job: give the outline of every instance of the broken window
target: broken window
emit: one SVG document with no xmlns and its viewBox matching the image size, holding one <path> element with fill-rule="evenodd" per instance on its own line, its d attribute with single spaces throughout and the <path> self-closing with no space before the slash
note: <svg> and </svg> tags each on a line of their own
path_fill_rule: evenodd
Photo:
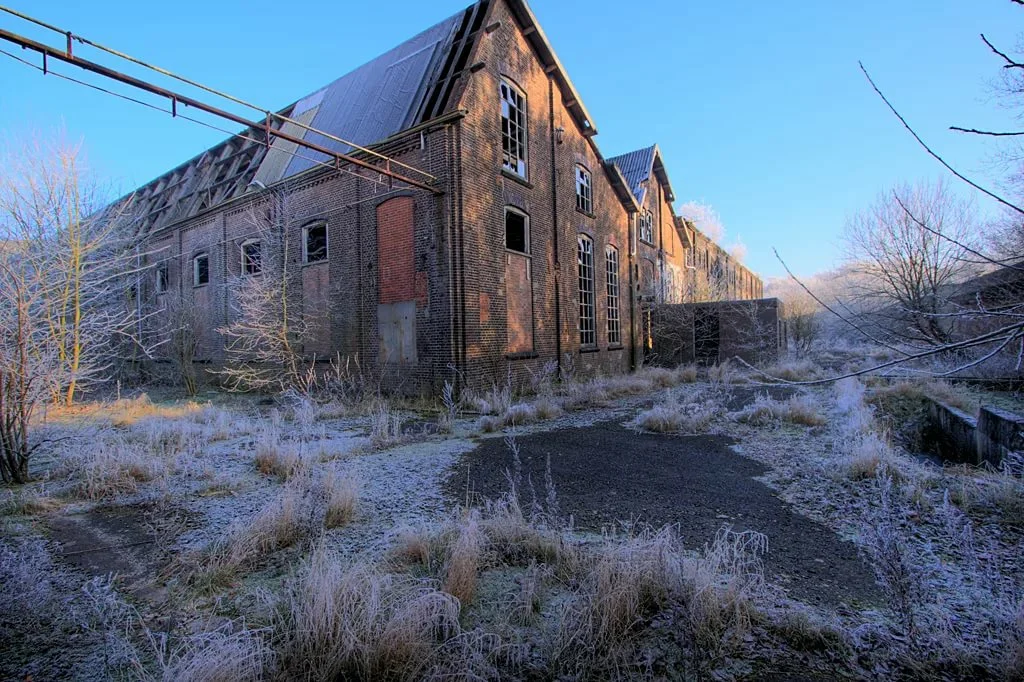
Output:
<svg viewBox="0 0 1024 682">
<path fill-rule="evenodd" d="M 621 328 L 619 310 L 619 261 L 617 249 L 609 245 L 606 249 L 606 277 L 607 299 L 607 321 L 608 343 L 614 345 L 621 344 Z"/>
<path fill-rule="evenodd" d="M 579 235 L 578 240 L 579 313 L 580 344 L 584 346 L 592 346 L 596 344 L 594 266 L 593 240 L 584 235 Z"/>
<path fill-rule="evenodd" d="M 653 215 L 651 211 L 644 208 L 638 218 L 639 222 L 639 238 L 643 241 L 653 245 Z"/>
<path fill-rule="evenodd" d="M 241 271 L 243 275 L 259 275 L 262 271 L 262 259 L 261 242 L 258 240 L 249 240 L 242 243 L 240 248 L 241 252 Z"/>
<path fill-rule="evenodd" d="M 167 263 L 161 263 L 156 267 L 155 274 L 155 290 L 158 295 L 164 293 L 168 290 L 169 278 L 169 269 Z"/>
<path fill-rule="evenodd" d="M 525 95 L 509 82 L 503 79 L 500 84 L 502 140 L 503 148 L 503 168 L 525 178 L 527 174 L 527 132 Z"/>
<path fill-rule="evenodd" d="M 527 215 L 511 207 L 505 207 L 505 245 L 506 249 L 528 254 L 529 252 L 529 219 Z"/>
<path fill-rule="evenodd" d="M 577 208 L 582 211 L 589 214 L 593 213 L 592 188 L 591 174 L 586 168 L 581 165 L 576 165 L 576 200 Z"/>
<path fill-rule="evenodd" d="M 308 226 L 304 230 L 304 263 L 313 263 L 323 261 L 327 259 L 328 248 L 327 235 L 327 228 L 325 223 L 320 223 Z"/>
<path fill-rule="evenodd" d="M 194 286 L 202 286 L 209 283 L 209 258 L 207 253 L 200 253 L 193 257 L 193 282 Z"/>
</svg>

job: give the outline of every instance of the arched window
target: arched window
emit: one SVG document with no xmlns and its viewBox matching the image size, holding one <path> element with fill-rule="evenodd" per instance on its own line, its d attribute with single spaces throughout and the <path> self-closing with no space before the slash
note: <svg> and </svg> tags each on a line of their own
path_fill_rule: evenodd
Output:
<svg viewBox="0 0 1024 682">
<path fill-rule="evenodd" d="M 527 178 L 527 122 L 526 99 L 525 94 L 508 80 L 503 78 L 500 84 L 502 141 L 503 149 L 503 168 L 524 178 Z"/>
<path fill-rule="evenodd" d="M 241 273 L 246 276 L 259 275 L 262 271 L 262 252 L 260 239 L 250 239 L 243 242 L 240 246 Z"/>
<path fill-rule="evenodd" d="M 577 208 L 585 213 L 589 214 L 593 214 L 592 180 L 590 172 L 583 166 L 577 163 L 576 168 L 576 202 Z"/>
<path fill-rule="evenodd" d="M 594 283 L 594 259 L 593 240 L 585 235 L 578 235 L 578 268 L 579 290 L 579 320 L 580 342 L 582 346 L 592 346 L 596 344 L 595 288 Z"/>
<path fill-rule="evenodd" d="M 209 283 L 209 257 L 206 252 L 202 252 L 195 255 L 192 262 L 193 266 L 193 285 L 197 287 L 205 285 Z"/>
<path fill-rule="evenodd" d="M 608 343 L 612 345 L 621 344 L 621 327 L 619 309 L 619 263 L 618 250 L 612 246 L 606 246 L 606 278 L 607 300 L 607 325 Z"/>
</svg>

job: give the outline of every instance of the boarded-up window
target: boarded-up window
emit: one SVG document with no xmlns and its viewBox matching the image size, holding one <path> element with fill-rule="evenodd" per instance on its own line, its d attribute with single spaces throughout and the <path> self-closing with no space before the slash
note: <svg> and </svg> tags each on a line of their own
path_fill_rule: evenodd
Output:
<svg viewBox="0 0 1024 682">
<path fill-rule="evenodd" d="M 416 363 L 416 287 L 414 223 L 414 199 L 410 197 L 396 197 L 384 202 L 377 207 L 378 297 L 378 329 L 380 337 L 381 361 L 388 363 L 411 364 Z"/>
</svg>

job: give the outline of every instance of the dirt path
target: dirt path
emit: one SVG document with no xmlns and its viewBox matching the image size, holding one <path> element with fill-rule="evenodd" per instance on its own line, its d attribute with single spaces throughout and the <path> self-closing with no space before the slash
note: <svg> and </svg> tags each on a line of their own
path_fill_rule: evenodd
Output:
<svg viewBox="0 0 1024 682">
<path fill-rule="evenodd" d="M 860 559 L 854 545 L 820 524 L 796 512 L 756 478 L 767 471 L 766 466 L 742 456 L 729 447 L 733 440 L 719 436 L 670 436 L 635 432 L 616 422 L 602 422 L 586 428 L 570 428 L 519 436 L 523 474 L 532 478 L 539 495 L 544 496 L 544 470 L 548 455 L 561 512 L 574 515 L 577 528 L 594 530 L 627 521 L 648 523 L 656 527 L 674 523 L 687 546 L 698 549 L 712 540 L 717 530 L 728 523 L 735 530 L 756 530 L 768 535 L 769 545 L 766 566 L 770 580 L 786 589 L 792 597 L 812 604 L 877 603 L 879 598 L 870 568 Z M 481 496 L 494 498 L 509 490 L 505 471 L 512 467 L 511 455 L 501 438 L 491 438 L 463 457 L 445 484 L 448 495 L 463 500 L 467 486 Z"/>
</svg>

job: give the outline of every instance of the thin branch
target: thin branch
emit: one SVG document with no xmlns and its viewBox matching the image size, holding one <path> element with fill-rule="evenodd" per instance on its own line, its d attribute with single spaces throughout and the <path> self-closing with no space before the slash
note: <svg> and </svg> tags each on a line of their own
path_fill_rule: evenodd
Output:
<svg viewBox="0 0 1024 682">
<path fill-rule="evenodd" d="M 982 40 L 990 49 L 994 53 L 1004 59 L 1006 63 L 1003 68 L 1011 69 L 1012 68 L 1020 68 L 1024 69 L 1024 64 L 1017 62 L 1009 57 L 1009 56 L 996 48 L 987 38 L 984 34 L 980 34 Z M 1024 4 L 1024 1 L 1014 0 L 1010 0 L 1019 4 Z"/>
<path fill-rule="evenodd" d="M 905 354 L 903 351 L 874 337 L 851 320 L 839 313 L 826 303 L 813 292 L 798 278 L 794 275 L 786 263 L 778 253 L 777 249 L 773 248 L 773 252 L 792 280 L 796 282 L 811 298 L 826 310 L 834 315 L 870 340 L 898 353 Z"/>
<path fill-rule="evenodd" d="M 861 69 L 873 89 L 892 112 L 925 151 L 959 179 L 986 195 L 1020 214 L 1024 214 L 1024 209 L 1004 199 L 991 191 L 984 188 L 960 173 L 928 146 L 906 120 L 888 100 L 875 83 L 862 63 L 858 62 Z"/>
<path fill-rule="evenodd" d="M 977 135 L 1003 137 L 1006 136 L 1020 136 L 1024 135 L 1024 132 L 1014 132 L 986 131 L 970 128 L 965 128 L 958 126 L 950 126 L 949 130 Z"/>
<path fill-rule="evenodd" d="M 906 214 L 918 226 L 926 231 L 950 242 L 959 247 L 991 264 L 1010 269 L 1024 272 L 1024 268 L 1014 265 L 1010 265 L 1008 261 L 1001 261 L 993 259 L 958 240 L 932 228 L 916 217 L 916 216 L 905 204 L 901 199 L 894 189 L 893 194 L 896 201 Z"/>
</svg>

